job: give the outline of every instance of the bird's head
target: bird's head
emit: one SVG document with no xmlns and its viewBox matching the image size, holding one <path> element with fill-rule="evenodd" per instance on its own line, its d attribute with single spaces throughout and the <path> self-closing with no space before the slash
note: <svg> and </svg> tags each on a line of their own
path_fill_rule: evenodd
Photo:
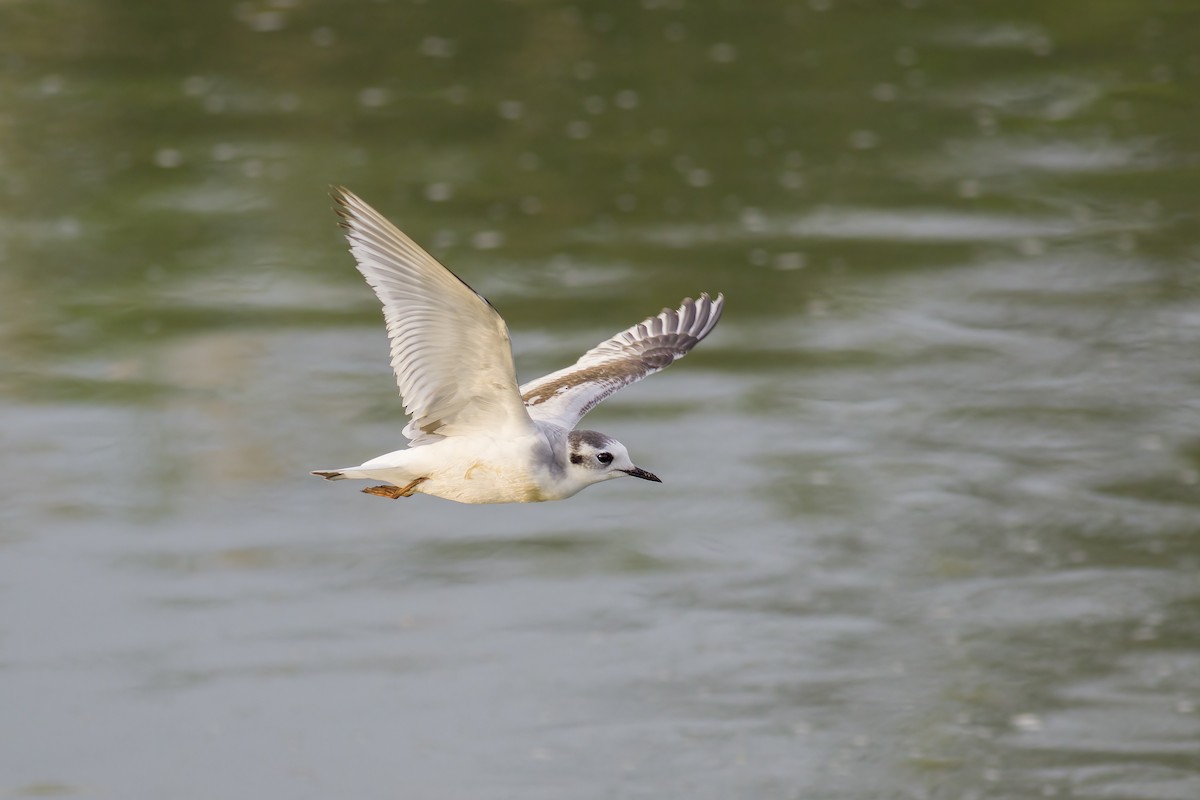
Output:
<svg viewBox="0 0 1200 800">
<path fill-rule="evenodd" d="M 656 482 L 662 482 L 657 476 L 634 465 L 624 445 L 614 439 L 595 431 L 575 430 L 568 436 L 568 456 L 566 469 L 569 476 L 584 485 L 588 485 L 620 477 L 630 476 Z"/>
</svg>

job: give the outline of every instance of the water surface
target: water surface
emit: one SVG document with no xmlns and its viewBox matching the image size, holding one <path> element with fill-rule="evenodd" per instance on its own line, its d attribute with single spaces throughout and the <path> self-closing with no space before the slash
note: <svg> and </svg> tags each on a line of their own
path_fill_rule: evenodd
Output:
<svg viewBox="0 0 1200 800">
<path fill-rule="evenodd" d="M 868 2 L 624 4 L 29 2 L 0 5 L 0 795 L 100 797 L 623 798 L 1118 798 L 1190 800 L 1200 795 L 1200 372 L 1200 249 L 1196 238 L 1199 9 L 1186 2 Z M 337 234 L 324 192 L 330 182 L 350 186 L 452 266 L 506 315 L 525 379 L 562 366 L 608 334 L 698 291 L 727 293 L 727 318 L 686 362 L 613 398 L 587 417 L 666 483 L 612 482 L 553 505 L 469 508 L 427 498 L 390 502 L 306 476 L 401 446 L 402 419 L 377 308 Z"/>
</svg>

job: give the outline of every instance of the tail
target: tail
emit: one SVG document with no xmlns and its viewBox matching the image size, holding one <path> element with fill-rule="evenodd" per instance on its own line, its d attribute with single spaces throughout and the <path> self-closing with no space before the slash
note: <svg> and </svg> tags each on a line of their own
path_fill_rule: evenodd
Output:
<svg viewBox="0 0 1200 800">
<path fill-rule="evenodd" d="M 321 477 L 327 480 L 341 480 L 346 479 L 347 476 L 341 471 L 313 471 L 309 474 L 316 476 Z"/>
</svg>

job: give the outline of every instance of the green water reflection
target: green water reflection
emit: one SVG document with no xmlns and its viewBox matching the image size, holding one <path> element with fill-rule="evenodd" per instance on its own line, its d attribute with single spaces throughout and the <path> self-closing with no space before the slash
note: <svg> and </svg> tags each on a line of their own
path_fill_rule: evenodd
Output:
<svg viewBox="0 0 1200 800">
<path fill-rule="evenodd" d="M 1189 800 L 1200 795 L 1200 579 L 1196 347 L 1200 342 L 1197 224 L 1200 5 L 1182 0 L 682 2 L 99 2 L 0 2 L 0 542 L 0 793 L 200 797 L 254 791 L 256 796 L 985 798 L 1108 797 Z M 667 483 L 651 492 L 600 486 L 566 504 L 480 511 L 423 500 L 394 506 L 307 481 L 305 471 L 399 446 L 399 416 L 375 302 L 350 263 L 324 197 L 330 183 L 351 186 L 490 297 L 510 323 L 523 376 L 559 367 L 603 336 L 690 293 L 724 291 L 730 307 L 719 331 L 685 363 L 607 403 L 588 424 L 614 430 Z"/>
</svg>

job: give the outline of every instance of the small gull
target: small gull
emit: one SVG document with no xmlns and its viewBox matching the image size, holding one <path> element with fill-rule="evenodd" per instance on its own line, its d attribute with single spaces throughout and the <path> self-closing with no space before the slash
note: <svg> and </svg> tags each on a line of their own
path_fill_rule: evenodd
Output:
<svg viewBox="0 0 1200 800">
<path fill-rule="evenodd" d="M 713 330 L 723 312 L 724 296 L 685 299 L 677 310 L 667 309 L 617 334 L 588 351 L 572 365 L 518 387 L 507 325 L 490 303 L 354 194 L 337 186 L 331 192 L 357 266 L 382 303 L 391 349 L 391 363 L 410 423 L 403 430 L 410 448 L 382 455 L 354 467 L 312 472 L 328 480 L 365 479 L 386 482 L 362 491 L 394 499 L 418 492 L 464 503 L 532 502 L 565 499 L 593 484 L 627 475 L 661 483 L 657 476 L 634 465 L 624 445 L 600 432 L 573 429 L 583 416 L 606 397 L 683 357 Z"/>
</svg>

